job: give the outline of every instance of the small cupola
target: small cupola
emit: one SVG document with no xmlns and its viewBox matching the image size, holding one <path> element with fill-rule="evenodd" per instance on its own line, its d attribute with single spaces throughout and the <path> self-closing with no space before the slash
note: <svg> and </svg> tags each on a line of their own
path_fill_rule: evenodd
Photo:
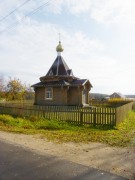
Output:
<svg viewBox="0 0 135 180">
<path fill-rule="evenodd" d="M 59 41 L 59 43 L 56 48 L 56 50 L 58 54 L 58 56 L 61 56 L 61 51 L 62 53 L 64 49 L 61 44 L 61 41 Z"/>
</svg>

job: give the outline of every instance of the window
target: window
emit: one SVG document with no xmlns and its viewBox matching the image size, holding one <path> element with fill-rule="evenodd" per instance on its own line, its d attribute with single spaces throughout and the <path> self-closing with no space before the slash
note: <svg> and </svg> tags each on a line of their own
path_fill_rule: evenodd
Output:
<svg viewBox="0 0 135 180">
<path fill-rule="evenodd" d="M 51 88 L 45 88 L 45 99 L 50 100 L 54 99 L 53 98 L 53 89 Z"/>
</svg>

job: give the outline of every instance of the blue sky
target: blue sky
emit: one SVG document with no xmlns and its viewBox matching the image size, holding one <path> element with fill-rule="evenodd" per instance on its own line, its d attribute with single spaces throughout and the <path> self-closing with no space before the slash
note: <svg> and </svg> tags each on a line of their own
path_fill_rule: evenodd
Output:
<svg viewBox="0 0 135 180">
<path fill-rule="evenodd" d="M 83 78 L 88 78 L 93 86 L 91 92 L 105 93 L 110 94 L 115 91 L 125 94 L 135 94 L 135 85 L 134 81 L 135 73 L 135 6 L 135 0 L 63 0 L 50 0 L 47 6 L 45 6 L 31 16 L 25 16 L 43 4 L 47 2 L 47 0 L 30 0 L 23 6 L 6 18 L 2 20 L 5 16 L 26 1 L 24 0 L 3 0 L 5 1 L 0 0 L 0 65 L 0 75 L 3 75 L 6 80 L 9 76 L 18 78 L 23 82 L 33 84 L 39 81 L 39 77 L 45 75 L 55 59 L 57 55 L 56 50 L 55 50 L 59 40 L 59 32 L 61 35 L 61 41 L 64 47 L 64 51 L 62 55 L 68 65 L 73 71 L 74 75 Z M 13 24 L 13 28 L 9 28 L 12 26 Z"/>
</svg>

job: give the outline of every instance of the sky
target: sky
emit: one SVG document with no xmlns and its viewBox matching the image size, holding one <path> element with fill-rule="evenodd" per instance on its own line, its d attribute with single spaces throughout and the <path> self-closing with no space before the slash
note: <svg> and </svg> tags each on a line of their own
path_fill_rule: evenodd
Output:
<svg viewBox="0 0 135 180">
<path fill-rule="evenodd" d="M 55 0 L 0 0 L 0 75 L 7 79 L 10 77 L 19 79 L 26 84 L 34 84 L 39 82 L 39 77 L 46 75 L 47 72 L 57 56 L 56 47 L 59 41 L 59 33 L 61 42 L 64 48 L 62 55 L 69 67 L 69 68 L 73 70 L 74 75 L 80 78 L 88 78 L 93 86 L 91 90 L 92 93 L 98 93 L 111 94 L 114 92 L 119 92 L 123 94 L 135 94 L 135 85 L 134 81 L 135 73 L 135 0 Z"/>
</svg>

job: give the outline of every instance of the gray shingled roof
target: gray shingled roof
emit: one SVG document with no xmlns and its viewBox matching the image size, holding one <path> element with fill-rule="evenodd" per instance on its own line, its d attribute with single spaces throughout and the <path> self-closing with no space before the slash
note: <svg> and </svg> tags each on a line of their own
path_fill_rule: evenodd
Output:
<svg viewBox="0 0 135 180">
<path fill-rule="evenodd" d="M 55 75 L 59 76 L 62 75 L 73 76 L 72 70 L 70 69 L 69 68 L 65 61 L 64 60 L 62 56 L 57 56 L 57 57 L 49 70 L 46 75 L 47 76 L 54 76 L 52 75 L 57 76 Z"/>
<path fill-rule="evenodd" d="M 66 86 L 70 85 L 71 84 L 63 80 L 61 81 L 54 81 L 44 82 L 40 82 L 36 84 L 32 85 L 32 87 L 39 87 L 52 86 L 63 86 L 61 85 Z"/>
<path fill-rule="evenodd" d="M 64 80 L 60 81 L 56 81 L 44 82 L 40 82 L 36 84 L 32 85 L 32 87 L 38 87 L 53 86 L 74 86 L 83 85 L 89 80 L 85 79 L 76 79 L 78 80 L 74 80 L 70 83 Z"/>
<path fill-rule="evenodd" d="M 68 66 L 64 60 L 62 56 L 57 56 L 57 57 L 49 70 L 46 75 L 47 76 L 40 77 L 40 82 L 36 84 L 32 85 L 32 87 L 40 87 L 53 86 L 51 87 L 56 86 L 82 86 L 86 83 L 88 82 L 92 88 L 91 82 L 90 84 L 89 80 L 85 79 L 80 79 L 74 76 L 72 71 Z M 55 80 L 58 78 L 60 80 Z"/>
</svg>

